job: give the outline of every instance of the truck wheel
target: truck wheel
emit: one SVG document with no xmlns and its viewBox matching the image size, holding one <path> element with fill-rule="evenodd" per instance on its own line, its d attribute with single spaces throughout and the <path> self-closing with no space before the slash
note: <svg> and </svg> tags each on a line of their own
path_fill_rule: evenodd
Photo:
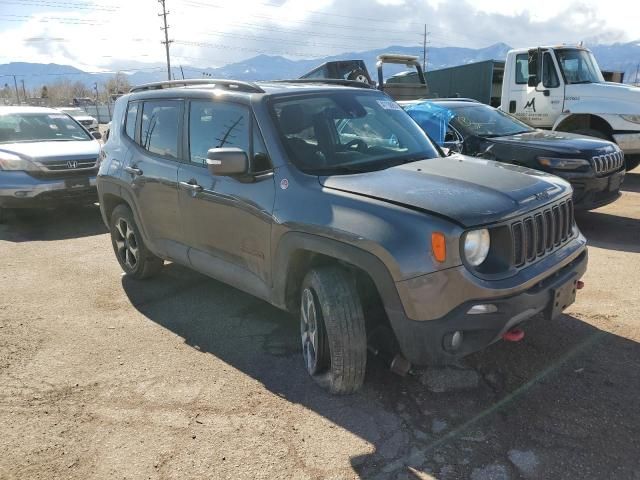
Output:
<svg viewBox="0 0 640 480">
<path fill-rule="evenodd" d="M 118 261 L 125 274 L 139 280 L 148 278 L 156 274 L 161 268 L 163 264 L 163 260 L 152 254 L 146 247 L 139 232 L 132 213 L 128 206 L 124 205 L 118 205 L 114 210 L 111 217 L 110 229 L 112 244 Z"/>
<path fill-rule="evenodd" d="M 640 165 L 640 154 L 635 154 L 637 155 L 631 155 L 625 156 L 626 166 L 626 171 L 630 171 L 634 169 Z"/>
<path fill-rule="evenodd" d="M 344 270 L 337 267 L 323 267 L 309 271 L 302 283 L 300 321 L 303 356 L 308 372 L 319 385 L 335 394 L 349 394 L 359 389 L 363 383 L 365 374 L 367 353 L 367 343 L 363 310 L 354 280 Z"/>
</svg>

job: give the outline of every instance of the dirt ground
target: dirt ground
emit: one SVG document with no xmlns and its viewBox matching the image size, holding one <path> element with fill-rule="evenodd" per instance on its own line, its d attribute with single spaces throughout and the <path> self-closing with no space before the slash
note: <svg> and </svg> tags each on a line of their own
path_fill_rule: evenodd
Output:
<svg viewBox="0 0 640 480">
<path fill-rule="evenodd" d="M 0 227 L 0 479 L 326 479 L 605 479 L 640 479 L 640 171 L 627 175 L 623 197 L 615 203 L 577 218 L 591 245 L 586 287 L 563 317 L 550 323 L 537 317 L 526 325 L 526 338 L 520 343 L 500 342 L 464 361 L 479 385 L 462 391 L 433 393 L 421 376 L 397 377 L 372 358 L 363 391 L 348 397 L 331 397 L 316 387 L 303 368 L 296 320 L 258 300 L 180 266 L 169 265 L 152 281 L 137 283 L 122 276 L 97 208 L 66 210 L 21 216 Z"/>
</svg>

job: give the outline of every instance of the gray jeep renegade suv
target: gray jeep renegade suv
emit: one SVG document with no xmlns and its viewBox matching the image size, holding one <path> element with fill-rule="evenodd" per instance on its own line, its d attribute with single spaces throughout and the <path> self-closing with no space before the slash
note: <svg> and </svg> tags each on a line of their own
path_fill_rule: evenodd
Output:
<svg viewBox="0 0 640 480">
<path fill-rule="evenodd" d="M 569 183 L 548 174 L 502 163 L 461 156 L 445 158 L 403 110 L 386 95 L 375 90 L 291 81 L 263 83 L 190 80 L 143 85 L 117 101 L 111 131 L 97 179 L 102 216 L 110 230 L 115 255 L 126 274 L 141 280 L 158 272 L 165 260 L 182 264 L 250 293 L 299 316 L 303 355 L 307 371 L 317 382 L 335 393 L 354 392 L 364 380 L 368 344 L 383 330 L 408 361 L 420 365 L 467 355 L 498 340 L 538 312 L 552 319 L 573 302 L 587 263 L 586 241 L 575 225 Z"/>
</svg>

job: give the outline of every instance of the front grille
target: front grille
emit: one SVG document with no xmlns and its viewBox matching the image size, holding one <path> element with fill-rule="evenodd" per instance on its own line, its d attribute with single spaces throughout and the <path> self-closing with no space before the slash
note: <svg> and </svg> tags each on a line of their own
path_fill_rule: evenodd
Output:
<svg viewBox="0 0 640 480">
<path fill-rule="evenodd" d="M 592 157 L 593 166 L 597 175 L 604 175 L 612 172 L 621 169 L 624 164 L 624 155 L 622 151 L 618 150 L 618 151 L 608 154 L 601 155 Z"/>
<path fill-rule="evenodd" d="M 572 200 L 566 200 L 520 220 L 511 223 L 512 250 L 513 254 L 512 262 L 515 267 L 521 267 L 538 259 L 559 248 L 571 238 L 574 224 L 573 205 Z"/>
<path fill-rule="evenodd" d="M 44 163 L 39 164 L 47 171 L 56 172 L 64 171 L 85 170 L 95 168 L 97 164 L 97 158 L 88 158 L 90 159 L 68 160 L 62 160 Z"/>
</svg>

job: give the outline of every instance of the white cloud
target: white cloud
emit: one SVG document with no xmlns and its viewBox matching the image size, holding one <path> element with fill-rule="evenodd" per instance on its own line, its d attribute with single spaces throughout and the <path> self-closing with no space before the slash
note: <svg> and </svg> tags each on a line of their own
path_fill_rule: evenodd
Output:
<svg viewBox="0 0 640 480">
<path fill-rule="evenodd" d="M 503 42 L 517 46 L 585 40 L 607 42 L 640 39 L 640 25 L 623 0 L 597 1 L 540 0 L 526 3 L 506 0 L 459 1 L 381 0 L 319 0 L 312 2 L 301 0 L 286 0 L 275 3 L 265 0 L 168 0 L 170 37 L 176 41 L 171 46 L 173 64 L 217 66 L 261 53 L 287 55 L 291 57 L 310 57 L 396 45 L 421 45 L 422 24 L 427 22 L 432 45 L 478 47 Z M 77 8 L 54 8 L 51 2 L 34 2 L 42 7 L 16 6 L 0 11 L 0 44 L 13 46 L 0 52 L 0 63 L 19 61 L 66 63 L 90 70 L 161 65 L 165 61 L 158 2 L 153 0 L 74 1 L 55 3 L 61 5 L 77 4 Z M 26 22 L 5 21 L 18 19 L 27 14 Z"/>
</svg>

